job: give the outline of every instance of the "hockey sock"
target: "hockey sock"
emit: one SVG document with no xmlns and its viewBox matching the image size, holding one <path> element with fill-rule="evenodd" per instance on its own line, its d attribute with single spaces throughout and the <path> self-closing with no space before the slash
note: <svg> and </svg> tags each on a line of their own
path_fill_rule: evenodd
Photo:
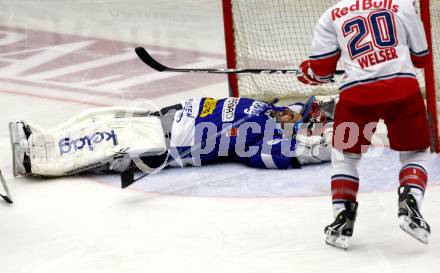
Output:
<svg viewBox="0 0 440 273">
<path fill-rule="evenodd" d="M 427 185 L 428 175 L 426 169 L 431 159 L 429 152 L 426 150 L 421 150 L 417 151 L 406 151 L 400 152 L 400 160 L 403 166 L 400 171 L 399 178 L 400 186 L 405 186 L 407 185 L 411 187 L 410 194 L 412 194 L 416 200 L 418 208 L 420 208 Z"/>
<path fill-rule="evenodd" d="M 345 209 L 345 202 L 356 202 L 358 189 L 359 189 L 359 175 L 357 169 L 357 167 L 361 158 L 361 154 L 343 153 L 333 148 L 332 153 L 332 168 L 331 187 L 332 193 L 333 213 L 335 218 L 339 213 Z"/>
<path fill-rule="evenodd" d="M 415 164 L 408 164 L 404 166 L 400 171 L 399 178 L 400 186 L 411 186 L 410 194 L 412 194 L 416 200 L 418 208 L 420 209 L 424 194 L 427 184 L 428 175 L 426 171 L 422 166 Z"/>
<path fill-rule="evenodd" d="M 331 181 L 332 198 L 333 208 L 333 214 L 335 218 L 341 211 L 345 210 L 345 202 L 356 202 L 357 194 L 359 187 L 359 180 L 357 177 L 341 174 L 332 176 Z"/>
</svg>

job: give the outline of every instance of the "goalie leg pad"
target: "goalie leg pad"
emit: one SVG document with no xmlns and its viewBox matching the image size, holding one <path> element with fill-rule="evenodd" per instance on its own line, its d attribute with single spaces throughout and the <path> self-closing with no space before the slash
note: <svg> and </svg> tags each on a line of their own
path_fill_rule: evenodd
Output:
<svg viewBox="0 0 440 273">
<path fill-rule="evenodd" d="M 132 156 L 163 154 L 167 150 L 161 122 L 156 116 L 140 117 L 92 119 L 84 119 L 76 125 L 69 121 L 70 126 L 62 125 L 56 130 L 31 134 L 28 140 L 32 174 L 46 176 L 62 176 L 74 174 L 104 166 L 111 170 L 122 172 L 130 166 Z"/>
</svg>

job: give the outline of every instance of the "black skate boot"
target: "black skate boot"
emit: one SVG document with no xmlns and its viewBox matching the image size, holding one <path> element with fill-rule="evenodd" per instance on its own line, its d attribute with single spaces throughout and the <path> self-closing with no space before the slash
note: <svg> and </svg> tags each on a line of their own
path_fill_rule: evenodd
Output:
<svg viewBox="0 0 440 273">
<path fill-rule="evenodd" d="M 349 239 L 353 233 L 354 224 L 356 219 L 358 203 L 356 202 L 345 202 L 345 210 L 339 213 L 333 223 L 325 227 L 325 231 L 324 231 L 327 236 L 326 241 L 327 244 L 338 247 L 346 250 L 349 246 Z"/>
<path fill-rule="evenodd" d="M 402 186 L 398 188 L 399 200 L 398 209 L 398 214 L 399 224 L 402 230 L 403 230 L 415 238 L 423 243 L 428 244 L 428 238 L 430 234 L 430 227 L 419 212 L 416 200 L 412 194 L 410 194 L 411 186 Z"/>
</svg>

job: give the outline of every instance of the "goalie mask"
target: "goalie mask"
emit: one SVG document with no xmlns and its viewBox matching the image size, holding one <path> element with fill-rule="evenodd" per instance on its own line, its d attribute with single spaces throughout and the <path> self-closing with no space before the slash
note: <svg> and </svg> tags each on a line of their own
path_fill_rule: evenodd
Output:
<svg viewBox="0 0 440 273">
<path fill-rule="evenodd" d="M 336 102 L 335 97 L 325 98 L 318 100 L 315 96 L 311 96 L 306 102 L 305 104 L 301 104 L 297 103 L 289 105 L 288 108 L 294 111 L 298 111 L 298 109 L 302 109 L 299 111 L 302 116 L 302 119 L 294 123 L 293 128 L 294 132 L 299 132 L 304 129 L 309 130 L 308 135 L 312 134 L 311 129 L 313 127 L 317 124 L 324 126 L 329 122 L 332 122 L 334 119 L 334 113 Z"/>
</svg>

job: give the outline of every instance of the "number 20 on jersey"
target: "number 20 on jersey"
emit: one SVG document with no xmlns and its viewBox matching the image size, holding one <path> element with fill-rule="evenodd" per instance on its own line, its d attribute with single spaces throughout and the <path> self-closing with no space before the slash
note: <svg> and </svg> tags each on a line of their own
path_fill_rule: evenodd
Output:
<svg viewBox="0 0 440 273">
<path fill-rule="evenodd" d="M 398 58 L 395 47 L 398 42 L 397 38 L 395 22 L 393 13 L 387 10 L 381 10 L 370 13 L 367 18 L 360 16 L 355 17 L 345 22 L 342 26 L 342 32 L 345 37 L 351 37 L 348 42 L 347 46 L 351 59 L 357 59 L 362 69 L 383 62 Z M 380 50 L 377 51 L 373 50 L 376 48 Z M 366 38 L 371 37 L 370 40 Z"/>
</svg>

